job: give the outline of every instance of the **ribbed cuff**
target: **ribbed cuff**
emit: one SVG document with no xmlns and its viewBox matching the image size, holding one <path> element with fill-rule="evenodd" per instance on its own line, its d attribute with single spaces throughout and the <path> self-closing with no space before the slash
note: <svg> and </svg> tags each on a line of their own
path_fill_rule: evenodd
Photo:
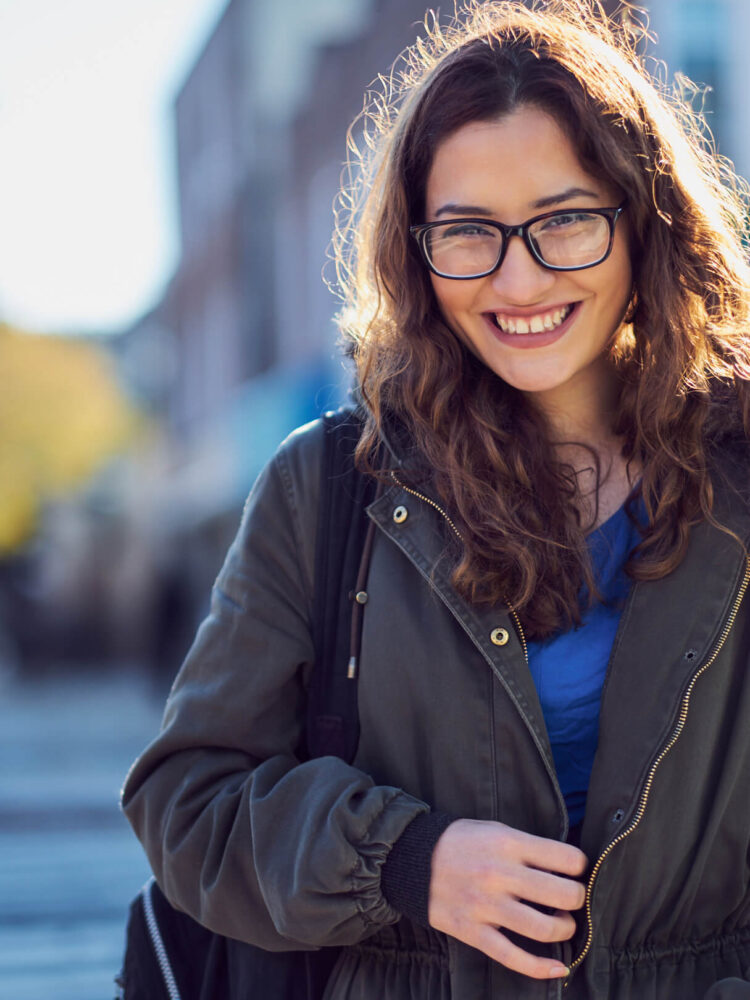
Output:
<svg viewBox="0 0 750 1000">
<path fill-rule="evenodd" d="M 388 904 L 414 922 L 425 927 L 429 926 L 428 917 L 428 906 L 432 856 L 435 845 L 444 831 L 457 817 L 447 813 L 433 811 L 420 814 L 407 827 L 391 849 L 381 870 L 381 889 Z"/>
</svg>

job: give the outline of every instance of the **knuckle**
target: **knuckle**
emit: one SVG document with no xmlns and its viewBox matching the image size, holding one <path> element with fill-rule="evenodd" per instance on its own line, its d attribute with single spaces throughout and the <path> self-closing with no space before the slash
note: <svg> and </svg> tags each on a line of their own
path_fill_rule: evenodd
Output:
<svg viewBox="0 0 750 1000">
<path fill-rule="evenodd" d="M 567 880 L 561 889 L 560 898 L 560 905 L 562 909 L 569 910 L 579 909 L 583 906 L 586 896 L 586 891 L 584 886 L 577 882 Z"/>
<path fill-rule="evenodd" d="M 565 917 L 559 917 L 555 918 L 548 918 L 540 925 L 537 940 L 548 943 L 567 939 L 571 936 L 575 928 L 575 923 L 572 919 Z"/>
<path fill-rule="evenodd" d="M 554 940 L 566 940 L 572 937 L 576 929 L 576 923 L 573 917 L 569 915 L 565 915 L 557 920 L 556 932 L 557 936 Z"/>
<path fill-rule="evenodd" d="M 522 920 L 519 920 L 518 928 L 519 932 L 533 940 L 542 941 L 552 940 L 550 936 L 553 930 L 553 924 L 551 919 L 533 909 L 525 909 Z"/>
<path fill-rule="evenodd" d="M 566 845 L 567 849 L 565 854 L 561 861 L 560 870 L 574 876 L 581 875 L 586 869 L 588 865 L 588 860 L 585 854 L 578 849 L 570 847 Z"/>
<path fill-rule="evenodd" d="M 545 923 L 540 929 L 536 939 L 544 943 L 550 943 L 565 939 L 567 936 L 565 927 L 558 921 Z"/>
<path fill-rule="evenodd" d="M 538 941 L 547 941 L 552 939 L 550 935 L 553 927 L 552 920 L 531 906 L 524 905 L 515 910 L 507 924 L 510 929 L 531 940 Z"/>
<path fill-rule="evenodd" d="M 453 917 L 453 928 L 452 935 L 464 941 L 471 936 L 475 925 L 473 920 L 469 918 L 467 914 L 463 913 L 459 913 Z"/>
<path fill-rule="evenodd" d="M 498 843 L 504 845 L 505 848 L 516 853 L 521 852 L 527 847 L 529 842 L 535 840 L 536 838 L 518 829 L 503 824 L 499 824 L 498 835 Z"/>
</svg>

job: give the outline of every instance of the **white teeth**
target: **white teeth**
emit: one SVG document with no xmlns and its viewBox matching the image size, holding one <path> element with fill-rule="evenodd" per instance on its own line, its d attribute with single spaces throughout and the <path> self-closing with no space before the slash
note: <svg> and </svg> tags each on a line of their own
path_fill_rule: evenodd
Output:
<svg viewBox="0 0 750 1000">
<path fill-rule="evenodd" d="M 540 314 L 527 318 L 516 317 L 512 318 L 498 313 L 494 314 L 495 321 L 500 329 L 504 332 L 519 335 L 553 330 L 565 320 L 573 309 L 572 304 L 552 312 Z"/>
</svg>

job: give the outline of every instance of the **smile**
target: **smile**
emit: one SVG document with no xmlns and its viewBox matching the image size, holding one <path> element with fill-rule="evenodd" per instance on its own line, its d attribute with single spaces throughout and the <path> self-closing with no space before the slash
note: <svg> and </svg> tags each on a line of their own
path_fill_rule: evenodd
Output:
<svg viewBox="0 0 750 1000">
<path fill-rule="evenodd" d="M 523 335 L 531 333 L 541 333 L 545 331 L 553 331 L 565 321 L 574 308 L 574 304 L 570 304 L 561 308 L 551 311 L 524 317 L 517 316 L 513 317 L 497 313 L 489 314 L 496 326 L 505 333 L 516 335 Z"/>
<path fill-rule="evenodd" d="M 582 306 L 582 301 L 571 303 L 534 314 L 522 316 L 517 315 L 513 316 L 499 312 L 488 312 L 481 314 L 494 339 L 510 348 L 528 350 L 548 347 L 561 339 L 576 322 Z"/>
</svg>

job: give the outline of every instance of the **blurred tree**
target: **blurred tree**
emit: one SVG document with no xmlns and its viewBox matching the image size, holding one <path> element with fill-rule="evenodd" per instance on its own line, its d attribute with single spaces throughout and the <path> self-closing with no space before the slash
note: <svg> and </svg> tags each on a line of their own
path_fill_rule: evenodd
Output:
<svg viewBox="0 0 750 1000">
<path fill-rule="evenodd" d="M 106 354 L 97 345 L 76 339 L 26 333 L 0 323 L 0 522 L 0 556 L 24 544 L 33 533 L 40 506 L 45 501 L 80 487 L 102 464 L 132 440 L 137 426 L 136 414 L 119 387 Z"/>
</svg>

